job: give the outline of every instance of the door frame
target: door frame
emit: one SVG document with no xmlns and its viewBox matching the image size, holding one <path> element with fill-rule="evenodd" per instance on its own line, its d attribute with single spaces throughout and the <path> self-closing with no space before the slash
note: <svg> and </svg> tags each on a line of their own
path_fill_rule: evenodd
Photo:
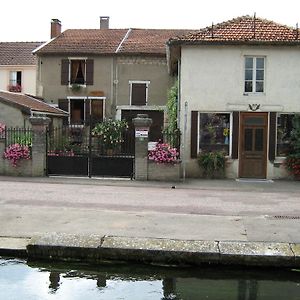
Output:
<svg viewBox="0 0 300 300">
<path fill-rule="evenodd" d="M 240 116 L 239 137 L 239 160 L 238 175 L 239 179 L 244 177 L 241 177 L 243 165 L 242 152 L 243 147 L 245 142 L 243 134 L 244 130 L 243 130 L 245 126 L 244 121 L 247 116 L 264 116 L 265 120 L 265 124 L 263 125 L 253 125 L 253 127 L 264 127 L 266 131 L 266 134 L 264 139 L 263 142 L 264 151 L 263 156 L 263 161 L 264 167 L 263 165 L 264 172 L 262 178 L 266 179 L 267 177 L 267 170 L 268 154 L 268 150 L 269 128 L 269 113 L 267 112 L 240 112 Z"/>
</svg>

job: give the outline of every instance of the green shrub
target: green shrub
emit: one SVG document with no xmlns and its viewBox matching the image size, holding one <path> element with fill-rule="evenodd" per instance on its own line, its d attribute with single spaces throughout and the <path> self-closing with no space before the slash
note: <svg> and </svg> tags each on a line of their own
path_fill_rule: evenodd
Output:
<svg viewBox="0 0 300 300">
<path fill-rule="evenodd" d="M 210 151 L 212 152 L 202 151 L 198 156 L 198 163 L 203 172 L 204 177 L 209 178 L 224 178 L 225 174 L 225 152 L 221 151 Z"/>
</svg>

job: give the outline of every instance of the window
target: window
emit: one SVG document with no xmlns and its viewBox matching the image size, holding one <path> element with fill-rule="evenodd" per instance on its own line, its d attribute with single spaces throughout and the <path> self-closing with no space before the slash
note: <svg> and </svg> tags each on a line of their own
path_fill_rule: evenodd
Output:
<svg viewBox="0 0 300 300">
<path fill-rule="evenodd" d="M 147 105 L 148 99 L 148 86 L 150 82 L 148 81 L 142 82 L 144 81 L 134 81 L 130 82 L 130 104 L 133 105 L 137 105 L 141 106 L 143 105 Z"/>
<path fill-rule="evenodd" d="M 230 129 L 230 113 L 199 113 L 199 151 L 208 151 L 223 150 L 228 156 L 229 154 Z"/>
<path fill-rule="evenodd" d="M 245 57 L 245 83 L 244 92 L 247 93 L 263 93 L 264 91 L 264 87 L 265 65 L 265 58 L 263 57 Z"/>
<path fill-rule="evenodd" d="M 85 84 L 86 72 L 86 60 L 70 60 L 70 84 Z"/>
<path fill-rule="evenodd" d="M 293 114 L 278 114 L 277 119 L 277 156 L 286 156 L 290 151 L 290 146 L 291 138 L 290 134 L 293 128 L 292 120 L 294 116 Z"/>
<path fill-rule="evenodd" d="M 64 85 L 71 85 L 75 84 L 84 85 L 93 85 L 94 69 L 94 61 L 91 59 L 82 58 L 78 58 L 70 59 L 72 58 L 68 59 L 63 59 L 61 62 L 61 84 Z"/>
<path fill-rule="evenodd" d="M 11 92 L 21 92 L 22 88 L 22 72 L 20 71 L 11 71 L 10 74 L 9 81 L 9 85 L 8 90 Z"/>
</svg>

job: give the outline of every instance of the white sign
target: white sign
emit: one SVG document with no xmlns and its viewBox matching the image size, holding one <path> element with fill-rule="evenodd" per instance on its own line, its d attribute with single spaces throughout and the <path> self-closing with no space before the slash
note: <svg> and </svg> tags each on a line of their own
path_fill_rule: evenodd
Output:
<svg viewBox="0 0 300 300">
<path fill-rule="evenodd" d="M 135 137 L 140 138 L 147 138 L 148 136 L 148 130 L 144 130 L 144 129 L 142 130 L 136 130 L 135 133 Z"/>
</svg>

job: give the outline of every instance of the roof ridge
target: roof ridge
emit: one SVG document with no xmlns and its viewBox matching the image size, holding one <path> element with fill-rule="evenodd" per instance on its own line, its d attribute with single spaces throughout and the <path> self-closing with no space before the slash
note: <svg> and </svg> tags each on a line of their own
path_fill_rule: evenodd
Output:
<svg viewBox="0 0 300 300">
<path fill-rule="evenodd" d="M 115 52 L 116 53 L 118 53 L 120 49 L 122 46 L 122 45 L 128 37 L 132 30 L 133 29 L 129 28 L 122 40 L 118 46 Z"/>
</svg>

